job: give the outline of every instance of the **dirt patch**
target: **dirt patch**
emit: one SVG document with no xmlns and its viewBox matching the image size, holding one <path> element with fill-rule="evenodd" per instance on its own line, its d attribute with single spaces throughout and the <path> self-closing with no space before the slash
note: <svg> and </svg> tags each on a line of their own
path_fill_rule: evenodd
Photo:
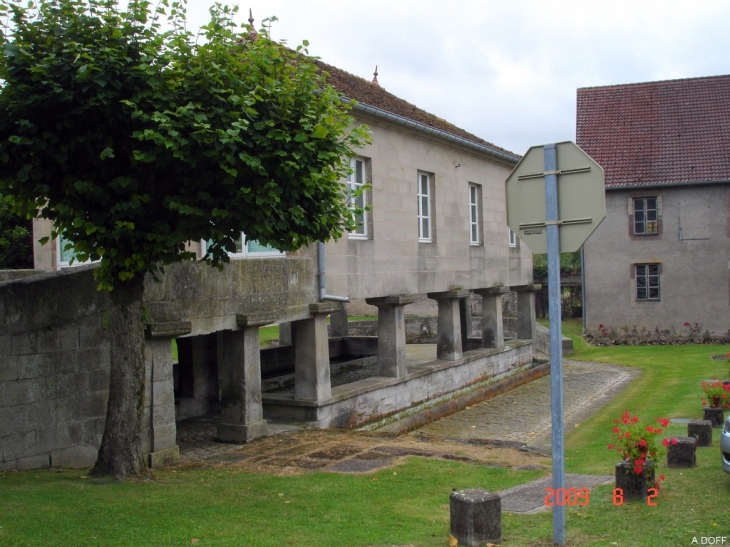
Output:
<svg viewBox="0 0 730 547">
<path fill-rule="evenodd" d="M 218 454 L 212 454 L 208 457 L 184 456 L 178 467 L 227 467 L 284 476 L 324 470 L 333 472 L 354 473 L 373 472 L 384 467 L 397 465 L 408 457 L 414 456 L 449 460 L 475 464 L 514 468 L 549 469 L 551 460 L 539 454 L 524 452 L 512 447 L 474 444 L 436 438 L 420 438 L 407 435 L 396 436 L 367 432 L 320 430 L 300 430 L 258 440 L 246 445 L 223 445 Z"/>
</svg>

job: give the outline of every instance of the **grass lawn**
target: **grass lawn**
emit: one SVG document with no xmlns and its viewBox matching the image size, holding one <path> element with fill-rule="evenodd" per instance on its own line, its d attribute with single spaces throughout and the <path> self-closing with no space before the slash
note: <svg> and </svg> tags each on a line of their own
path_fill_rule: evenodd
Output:
<svg viewBox="0 0 730 547">
<path fill-rule="evenodd" d="M 368 475 L 311 474 L 289 477 L 251 474 L 233 469 L 199 469 L 158 472 L 156 481 L 117 483 L 84 478 L 84 472 L 71 471 L 0 472 L 0 546 L 186 546 L 318 546 L 371 547 L 400 546 L 439 547 L 447 545 L 449 519 L 448 496 L 452 488 L 480 487 L 494 491 L 537 478 L 542 472 L 483 467 L 462 463 L 410 458 L 405 464 Z M 719 429 L 713 430 L 713 447 L 698 449 L 698 467 L 686 469 L 659 469 L 667 477 L 654 507 L 635 501 L 616 507 L 612 502 L 612 485 L 593 490 L 588 506 L 566 509 L 568 546 L 599 546 L 662 547 L 701 544 L 702 538 L 725 537 L 730 545 L 730 476 L 720 470 Z M 710 360 L 709 355 L 727 353 L 727 346 L 672 346 L 593 348 L 575 340 L 576 353 L 572 358 L 640 367 L 643 374 L 600 412 L 571 431 L 566 439 L 566 471 L 579 473 L 612 474 L 616 453 L 606 449 L 614 419 L 627 409 L 649 422 L 658 416 L 701 418 L 701 380 L 726 373 L 722 362 Z M 551 513 L 531 515 L 503 515 L 503 546 L 552 546 Z M 580 321 L 567 321 L 563 332 L 571 337 L 580 333 Z M 686 435 L 686 425 L 670 424 L 667 435 Z"/>
</svg>

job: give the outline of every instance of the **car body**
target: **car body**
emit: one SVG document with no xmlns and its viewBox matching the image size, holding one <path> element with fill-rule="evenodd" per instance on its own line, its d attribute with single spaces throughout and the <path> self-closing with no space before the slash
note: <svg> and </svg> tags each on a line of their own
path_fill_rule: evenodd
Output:
<svg viewBox="0 0 730 547">
<path fill-rule="evenodd" d="M 722 461 L 722 467 L 725 472 L 730 473 L 730 416 L 725 420 L 723 429 L 721 433 L 720 444 L 721 453 Z"/>
</svg>

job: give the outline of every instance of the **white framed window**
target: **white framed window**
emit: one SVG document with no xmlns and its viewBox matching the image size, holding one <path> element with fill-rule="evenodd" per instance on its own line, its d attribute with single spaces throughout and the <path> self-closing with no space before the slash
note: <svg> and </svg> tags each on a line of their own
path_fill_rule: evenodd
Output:
<svg viewBox="0 0 730 547">
<path fill-rule="evenodd" d="M 64 238 L 63 234 L 59 234 L 56 241 L 57 247 L 57 269 L 79 266 L 92 263 L 92 261 L 88 261 L 80 262 L 76 257 L 76 253 L 73 248 L 73 244 L 69 239 Z M 73 258 L 73 264 L 71 262 Z"/>
<path fill-rule="evenodd" d="M 659 264 L 655 263 L 651 264 L 635 264 L 636 296 L 636 301 L 660 301 L 660 269 Z"/>
<path fill-rule="evenodd" d="M 284 253 L 270 246 L 260 244 L 257 240 L 248 240 L 242 231 L 241 236 L 236 242 L 236 251 L 228 253 L 229 257 L 233 259 L 255 258 L 276 257 L 285 257 Z M 206 254 L 208 245 L 207 241 L 202 241 L 201 244 L 202 257 Z"/>
<path fill-rule="evenodd" d="M 517 247 L 517 237 L 515 233 L 512 229 L 509 229 L 509 247 Z"/>
<path fill-rule="evenodd" d="M 480 241 L 479 226 L 479 200 L 480 190 L 478 186 L 474 184 L 469 184 L 469 211 L 470 245 L 479 245 Z"/>
<path fill-rule="evenodd" d="M 642 197 L 633 199 L 633 231 L 635 235 L 658 235 L 658 216 L 657 197 Z"/>
<path fill-rule="evenodd" d="M 367 197 L 363 187 L 366 183 L 366 163 L 364 159 L 360 158 L 350 158 L 350 165 L 351 171 L 347 183 L 349 191 L 353 193 L 359 192 L 359 194 L 350 196 L 350 205 L 353 210 L 353 217 L 358 226 L 348 235 L 352 239 L 368 239 L 368 213 L 364 210 L 367 205 Z M 358 213 L 354 212 L 356 208 L 362 211 Z"/>
<path fill-rule="evenodd" d="M 432 242 L 431 195 L 431 175 L 419 172 L 417 178 L 418 190 L 417 188 L 418 202 L 418 234 L 419 242 Z"/>
</svg>

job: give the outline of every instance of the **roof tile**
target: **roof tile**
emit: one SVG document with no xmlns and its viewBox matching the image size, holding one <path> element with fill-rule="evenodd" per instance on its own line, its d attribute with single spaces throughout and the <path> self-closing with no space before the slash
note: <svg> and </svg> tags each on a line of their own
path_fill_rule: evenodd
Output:
<svg viewBox="0 0 730 547">
<path fill-rule="evenodd" d="M 606 187 L 667 184 L 698 183 L 730 179 L 730 75 L 599 87 L 579 88 L 577 94 L 577 144 L 604 168 Z"/>
</svg>

